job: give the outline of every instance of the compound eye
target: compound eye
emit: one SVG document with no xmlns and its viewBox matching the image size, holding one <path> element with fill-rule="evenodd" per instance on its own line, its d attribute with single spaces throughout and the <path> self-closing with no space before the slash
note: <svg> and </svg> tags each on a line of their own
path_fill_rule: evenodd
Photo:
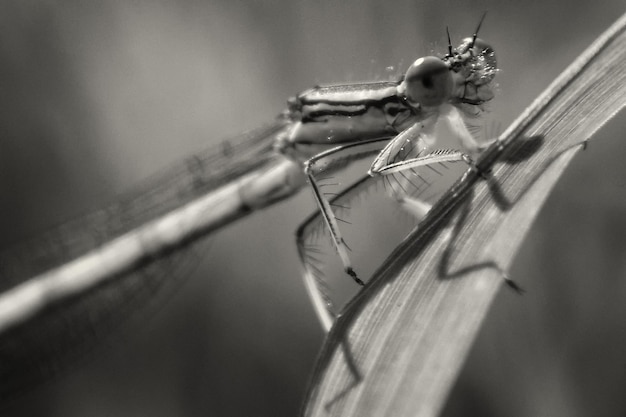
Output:
<svg viewBox="0 0 626 417">
<path fill-rule="evenodd" d="M 450 98 L 453 87 L 453 80 L 448 67 L 444 61 L 433 56 L 418 59 L 410 66 L 406 73 L 405 78 L 399 87 L 399 93 L 405 96 L 410 103 L 414 105 L 420 105 L 429 107 L 441 105 Z"/>
<path fill-rule="evenodd" d="M 473 49 L 474 55 L 487 54 L 494 53 L 493 47 L 481 38 L 476 38 L 473 45 Z M 467 51 L 472 43 L 472 37 L 468 37 L 463 39 L 461 43 L 457 49 L 461 54 Z"/>
<path fill-rule="evenodd" d="M 495 51 L 493 47 L 490 44 L 479 38 L 476 38 L 473 44 L 472 51 L 472 55 L 476 57 L 480 60 L 483 60 L 484 62 L 483 66 L 494 70 L 497 69 L 497 61 Z M 469 50 L 470 45 L 472 45 L 472 37 L 467 37 L 469 38 L 465 38 L 457 49 L 462 54 Z"/>
<path fill-rule="evenodd" d="M 477 37 L 474 43 L 474 49 L 477 54 L 487 55 L 490 54 L 494 54 L 495 57 L 495 52 L 492 46 L 483 40 Z"/>
<path fill-rule="evenodd" d="M 478 38 L 474 40 L 470 37 L 464 39 L 457 49 L 460 55 L 465 57 L 462 66 L 471 71 L 471 75 L 466 75 L 466 81 L 474 84 L 478 86 L 486 84 L 493 80 L 498 70 L 496 56 L 493 47 L 482 39 Z"/>
</svg>

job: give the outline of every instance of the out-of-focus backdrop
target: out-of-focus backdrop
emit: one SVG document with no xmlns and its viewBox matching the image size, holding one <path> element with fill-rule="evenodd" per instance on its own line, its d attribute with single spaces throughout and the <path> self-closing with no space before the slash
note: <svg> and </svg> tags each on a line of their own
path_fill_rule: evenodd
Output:
<svg viewBox="0 0 626 417">
<path fill-rule="evenodd" d="M 480 34 L 496 48 L 501 70 L 491 116 L 504 129 L 592 40 L 625 11 L 623 0 L 595 2 L 547 1 L 286 1 L 50 1 L 3 1 L 0 8 L 0 243 L 5 246 L 115 199 L 116 195 L 164 167 L 223 138 L 269 121 L 284 108 L 287 97 L 316 84 L 386 79 L 402 72 L 416 57 L 446 51 L 445 29 L 448 25 L 455 43 L 472 32 L 484 10 L 489 12 Z M 295 199 L 241 221 L 218 234 L 197 269 L 174 296 L 132 332 L 105 342 L 86 362 L 17 398 L 2 411 L 2 416 L 288 416 L 297 414 L 323 336 L 300 280 L 293 231 L 314 207 L 309 192 L 304 192 Z M 626 414 L 626 324 L 626 163 L 626 116 L 618 115 L 576 159 L 540 214 L 510 274 L 528 290 L 522 298 L 503 290 L 496 300 L 443 413 L 447 416 L 616 416 Z"/>
</svg>

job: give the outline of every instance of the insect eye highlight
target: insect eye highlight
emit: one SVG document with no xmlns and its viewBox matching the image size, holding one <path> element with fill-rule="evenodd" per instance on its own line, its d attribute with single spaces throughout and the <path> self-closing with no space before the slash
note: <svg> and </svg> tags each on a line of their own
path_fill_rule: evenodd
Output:
<svg viewBox="0 0 626 417">
<path fill-rule="evenodd" d="M 433 56 L 418 59 L 410 66 L 403 81 L 400 85 L 398 90 L 400 94 L 406 97 L 407 101 L 413 105 L 419 105 L 428 107 L 441 105 L 450 97 L 453 87 L 453 80 L 448 67 L 444 61 Z"/>
</svg>

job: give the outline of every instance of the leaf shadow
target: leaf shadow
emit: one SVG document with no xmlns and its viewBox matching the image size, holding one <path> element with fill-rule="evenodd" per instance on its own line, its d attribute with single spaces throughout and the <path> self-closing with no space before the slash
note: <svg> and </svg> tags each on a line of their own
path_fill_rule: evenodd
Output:
<svg viewBox="0 0 626 417">
<path fill-rule="evenodd" d="M 452 270 L 453 256 L 457 249 L 458 238 L 465 225 L 472 208 L 470 204 L 474 195 L 473 187 L 464 197 L 457 208 L 459 212 L 458 219 L 453 226 L 448 245 L 442 253 L 438 271 L 439 279 L 456 279 L 479 270 L 492 268 L 499 272 L 508 286 L 520 294 L 525 292 L 516 282 L 509 279 L 505 270 L 494 259 L 466 266 L 456 270 Z M 493 175 L 486 175 L 485 179 L 492 199 L 498 209 L 505 212 L 511 210 L 520 199 L 531 189 L 544 173 L 559 157 L 573 148 L 582 146 L 586 150 L 587 140 L 560 150 L 545 160 L 541 167 L 528 182 L 511 196 L 507 195 L 500 183 Z M 520 164 L 538 152 L 544 143 L 545 138 L 542 134 L 515 141 L 510 145 L 498 160 L 510 165 Z"/>
<path fill-rule="evenodd" d="M 486 181 L 490 195 L 496 206 L 502 211 L 509 211 L 534 185 L 548 168 L 563 154 L 572 148 L 581 146 L 586 147 L 586 141 L 576 144 L 555 152 L 553 156 L 547 159 L 535 175 L 526 184 L 511 195 L 507 195 L 500 182 L 489 170 L 497 161 L 509 165 L 517 165 L 526 161 L 542 149 L 545 142 L 545 136 L 537 135 L 526 138 L 520 138 L 509 144 L 488 164 L 486 174 L 482 175 L 476 174 L 476 180 L 467 182 L 468 192 L 455 196 L 456 202 L 453 207 L 435 220 L 438 224 L 434 227 L 434 231 L 421 236 L 424 242 L 410 257 L 417 257 L 428 247 L 431 240 L 436 236 L 436 232 L 446 228 L 455 219 L 447 245 L 441 256 L 438 267 L 438 278 L 443 280 L 460 278 L 475 271 L 493 268 L 505 276 L 505 282 L 520 294 L 524 291 L 512 281 L 509 282 L 505 272 L 494 259 L 452 270 L 452 266 L 460 233 L 466 225 L 472 209 L 471 203 L 475 194 L 473 185 L 482 178 Z M 326 412 L 344 398 L 364 379 L 353 353 L 350 342 L 346 336 L 353 322 L 367 303 L 356 302 L 363 297 L 371 298 L 381 287 L 389 282 L 389 279 L 372 281 L 373 285 L 360 293 L 338 317 L 329 337 L 335 337 L 337 341 L 336 347 L 341 347 L 347 368 L 353 380 L 325 405 Z M 385 274 L 390 277 L 398 277 L 397 273 Z M 389 269 L 395 269 L 400 267 L 392 264 Z M 329 359 L 330 355 L 321 354 Z"/>
</svg>

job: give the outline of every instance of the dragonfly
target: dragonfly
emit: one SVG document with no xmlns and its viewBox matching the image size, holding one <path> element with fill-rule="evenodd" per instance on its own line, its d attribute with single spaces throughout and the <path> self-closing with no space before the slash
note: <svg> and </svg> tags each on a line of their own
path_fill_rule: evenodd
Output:
<svg viewBox="0 0 626 417">
<path fill-rule="evenodd" d="M 323 219 L 347 274 L 360 286 L 364 283 L 353 268 L 330 202 L 322 192 L 318 177 L 332 173 L 358 160 L 375 157 L 366 178 L 385 177 L 437 163 L 462 161 L 473 168 L 472 156 L 486 147 L 478 143 L 465 125 L 464 118 L 477 119 L 482 111 L 482 106 L 494 97 L 493 80 L 498 70 L 494 48 L 477 36 L 485 15 L 473 33 L 454 49 L 448 33 L 448 52 L 442 57 L 424 57 L 416 60 L 399 80 L 314 87 L 289 100 L 287 109 L 271 124 L 226 142 L 204 154 L 194 155 L 112 205 L 92 214 L 68 223 L 35 240 L 38 248 L 48 241 L 45 249 L 34 251 L 26 244 L 0 254 L 0 291 L 0 337 L 0 353 L 25 351 L 23 342 L 46 327 L 57 326 L 60 334 L 69 320 L 48 319 L 47 312 L 59 310 L 59 305 L 71 304 L 77 316 L 100 295 L 113 305 L 114 294 L 121 285 L 130 293 L 147 293 L 150 299 L 166 276 L 191 253 L 189 247 L 201 237 L 238 218 L 292 196 L 309 183 Z M 334 320 L 332 306 L 317 277 L 305 272 L 306 287 L 324 329 L 328 330 Z M 148 265 L 155 263 L 168 266 L 146 291 L 146 280 L 125 281 L 119 277 L 144 273 Z M 433 150 L 437 140 L 436 130 L 442 125 L 459 140 L 462 150 Z M 394 198 L 408 206 L 424 208 L 411 195 L 394 191 Z M 307 249 L 301 245 L 304 228 L 300 228 L 298 239 L 300 257 Z M 36 321 L 43 316 L 42 325 L 31 330 L 25 325 Z M 112 307 L 103 309 L 92 317 L 106 317 Z M 11 374 L 3 380 L 14 379 L 25 372 Z M 99 326 L 93 323 L 86 325 L 90 331 Z M 354 184 L 357 190 L 365 180 Z M 312 264 L 304 262 L 305 271 Z"/>
</svg>

